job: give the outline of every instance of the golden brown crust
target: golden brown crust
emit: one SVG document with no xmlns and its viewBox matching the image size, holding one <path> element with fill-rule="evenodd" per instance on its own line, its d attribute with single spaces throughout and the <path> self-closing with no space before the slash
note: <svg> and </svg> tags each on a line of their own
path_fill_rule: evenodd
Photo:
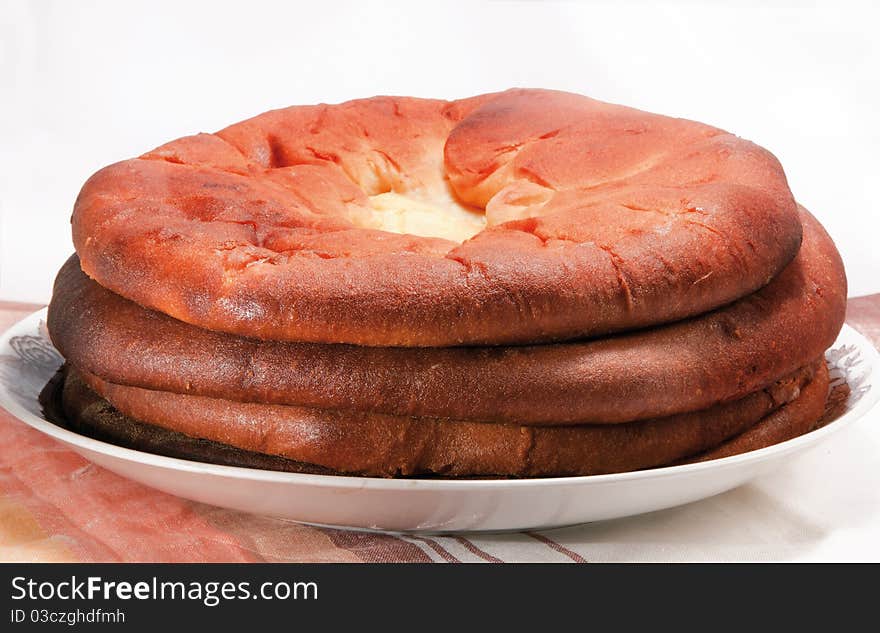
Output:
<svg viewBox="0 0 880 633">
<path fill-rule="evenodd" d="M 71 363 L 110 382 L 158 390 L 244 401 L 412 415 L 515 422 L 519 424 L 615 423 L 702 409 L 762 388 L 822 354 L 837 336 L 844 319 L 846 284 L 842 263 L 830 238 L 812 216 L 803 210 L 804 242 L 797 259 L 761 291 L 714 312 L 668 326 L 588 342 L 505 348 L 406 349 L 284 343 L 240 338 L 189 326 L 120 298 L 84 277 L 74 257 L 60 270 L 49 311 L 48 325 L 53 342 Z"/>
<path fill-rule="evenodd" d="M 246 451 L 228 445 L 188 436 L 129 418 L 123 415 L 83 383 L 75 380 L 66 381 L 66 366 L 46 385 L 40 395 L 40 402 L 47 419 L 58 425 L 80 434 L 127 448 L 177 458 L 224 465 L 291 472 L 318 474 L 339 474 L 334 471 L 313 465 L 297 462 L 276 456 Z"/>
<path fill-rule="evenodd" d="M 828 397 L 829 377 L 827 364 L 821 363 L 808 387 L 804 388 L 801 394 L 785 406 L 769 415 L 753 427 L 692 459 L 686 460 L 687 463 L 723 458 L 767 447 L 802 435 L 814 429 L 825 411 Z"/>
<path fill-rule="evenodd" d="M 534 476 L 595 474 L 626 471 L 661 465 L 703 451 L 745 431 L 773 411 L 796 398 L 812 378 L 820 361 L 800 370 L 769 388 L 708 410 L 623 425 L 563 427 L 542 429 L 501 424 L 332 412 L 290 406 L 249 404 L 114 385 L 71 368 L 68 373 L 69 389 L 76 391 L 78 381 L 86 384 L 127 417 L 194 437 L 209 440 L 252 452 L 279 456 L 343 472 L 384 476 L 427 474 L 455 476 L 499 475 L 504 476 Z M 78 418 L 76 407 L 67 406 L 69 414 Z"/>
<path fill-rule="evenodd" d="M 656 324 L 698 314 L 743 296 L 764 285 L 794 257 L 802 235 L 796 209 L 779 162 L 764 149 L 715 128 L 552 91 L 516 90 L 456 102 L 383 97 L 330 106 L 298 107 L 269 112 L 211 135 L 187 137 L 99 171 L 84 185 L 73 211 L 73 238 L 84 271 L 106 287 L 142 305 L 203 328 L 265 339 L 391 346 L 530 343 L 573 338 Z M 487 216 L 497 222 L 463 244 L 356 227 L 370 193 L 446 190 L 447 182 L 461 201 L 486 207 Z"/>
</svg>

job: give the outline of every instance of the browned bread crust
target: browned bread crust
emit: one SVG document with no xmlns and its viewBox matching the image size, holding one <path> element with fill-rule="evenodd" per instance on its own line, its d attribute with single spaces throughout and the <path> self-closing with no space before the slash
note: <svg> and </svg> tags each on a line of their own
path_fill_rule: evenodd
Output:
<svg viewBox="0 0 880 633">
<path fill-rule="evenodd" d="M 339 474 L 333 471 L 313 465 L 302 463 L 271 455 L 246 451 L 227 445 L 189 436 L 135 420 L 123 415 L 81 382 L 66 386 L 66 366 L 46 385 L 39 396 L 45 418 L 56 424 L 79 434 L 127 448 L 177 458 L 224 465 L 270 470 L 316 474 Z"/>
<path fill-rule="evenodd" d="M 251 452 L 278 456 L 343 472 L 379 476 L 431 474 L 450 476 L 525 476 L 584 475 L 627 471 L 662 465 L 711 448 L 749 429 L 769 414 L 801 395 L 824 360 L 815 362 L 769 387 L 740 399 L 702 411 L 622 425 L 543 428 L 462 421 L 332 412 L 280 405 L 249 404 L 114 385 L 70 368 L 65 389 L 65 412 L 74 419 L 81 419 L 82 384 L 87 385 L 124 416 L 196 438 L 217 442 Z M 827 394 L 827 378 L 822 392 Z"/>
<path fill-rule="evenodd" d="M 379 97 L 330 106 L 295 107 L 269 112 L 218 132 L 179 139 L 142 156 L 106 167 L 90 178 L 79 195 L 73 213 L 73 239 L 83 270 L 105 287 L 144 306 L 207 329 L 266 339 L 382 346 L 434 346 L 547 342 L 648 326 L 699 314 L 751 293 L 767 283 L 796 255 L 802 229 L 781 165 L 767 150 L 716 128 L 553 91 L 513 90 L 459 101 Z M 370 197 L 385 191 L 421 199 L 450 198 L 484 210 L 490 225 L 465 243 L 369 229 Z"/>
<path fill-rule="evenodd" d="M 808 212 L 801 210 L 805 238 L 798 257 L 768 285 L 757 292 L 719 310 L 675 324 L 588 342 L 500 348 L 375 348 L 340 345 L 299 344 L 240 338 L 190 326 L 120 298 L 84 276 L 74 257 L 58 273 L 47 324 L 54 344 L 71 363 L 110 382 L 166 391 L 249 402 L 531 424 L 616 423 L 702 409 L 758 390 L 818 357 L 831 345 L 843 324 L 847 283 L 840 258 L 828 234 Z"/>
<path fill-rule="evenodd" d="M 823 362 L 816 372 L 810 386 L 804 389 L 798 397 L 770 415 L 753 427 L 692 459 L 687 462 L 705 461 L 727 457 L 767 447 L 802 435 L 812 430 L 821 424 L 821 419 L 825 411 L 828 397 L 829 377 L 827 365 Z"/>
</svg>

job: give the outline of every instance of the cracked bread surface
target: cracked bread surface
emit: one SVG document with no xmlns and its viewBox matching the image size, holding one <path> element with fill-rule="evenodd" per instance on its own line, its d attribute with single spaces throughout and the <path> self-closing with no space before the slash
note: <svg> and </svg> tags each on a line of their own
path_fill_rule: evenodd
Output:
<svg viewBox="0 0 880 633">
<path fill-rule="evenodd" d="M 525 425 L 612 424 L 702 409 L 764 387 L 822 354 L 835 340 L 845 318 L 846 282 L 843 266 L 831 238 L 806 210 L 801 209 L 804 239 L 798 257 L 766 287 L 719 310 L 664 326 L 581 342 L 527 346 L 431 348 L 390 348 L 263 341 L 199 329 L 121 298 L 85 277 L 74 257 L 60 271 L 49 308 L 48 327 L 54 344 L 72 364 L 111 383 L 238 401 L 393 414 L 519 423 Z"/>
<path fill-rule="evenodd" d="M 518 89 L 454 101 L 379 96 L 335 105 L 299 106 L 268 112 L 215 133 L 180 138 L 143 155 L 102 169 L 85 183 L 72 213 L 74 243 L 84 271 L 103 286 L 139 304 L 203 328 L 262 339 L 383 346 L 430 346 L 516 344 L 565 340 L 654 325 L 698 314 L 738 299 L 762 287 L 793 259 L 801 242 L 801 224 L 781 166 L 767 150 L 716 128 L 556 91 Z M 404 222 L 408 200 L 424 218 L 443 217 L 440 227 L 460 227 L 442 236 L 414 234 L 425 222 Z"/>
</svg>

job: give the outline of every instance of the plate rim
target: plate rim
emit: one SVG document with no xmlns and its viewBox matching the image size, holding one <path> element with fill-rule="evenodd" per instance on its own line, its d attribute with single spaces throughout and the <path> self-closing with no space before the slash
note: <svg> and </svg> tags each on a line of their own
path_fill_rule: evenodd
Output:
<svg viewBox="0 0 880 633">
<path fill-rule="evenodd" d="M 880 387 L 873 388 L 861 398 L 854 408 L 822 427 L 786 441 L 748 452 L 703 462 L 608 474 L 516 479 L 453 479 L 393 478 L 297 473 L 214 464 L 165 456 L 115 445 L 70 431 L 24 409 L 9 393 L 5 384 L 0 381 L 0 407 L 31 428 L 67 445 L 115 459 L 148 467 L 243 480 L 349 489 L 372 489 L 410 491 L 449 491 L 500 490 L 592 485 L 610 485 L 647 479 L 654 480 L 728 469 L 765 461 L 775 455 L 781 457 L 805 445 L 811 445 L 866 416 L 880 400 Z M 880 353 L 867 337 L 845 322 L 838 335 L 855 339 L 872 374 L 880 369 Z M 44 307 L 21 318 L 0 334 L 0 350 L 8 349 L 10 339 L 28 328 L 28 334 L 46 318 L 48 309 Z"/>
</svg>

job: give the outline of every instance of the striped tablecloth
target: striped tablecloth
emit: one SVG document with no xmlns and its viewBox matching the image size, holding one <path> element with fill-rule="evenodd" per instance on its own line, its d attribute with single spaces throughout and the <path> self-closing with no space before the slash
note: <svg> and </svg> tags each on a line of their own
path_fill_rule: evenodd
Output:
<svg viewBox="0 0 880 633">
<path fill-rule="evenodd" d="M 371 562 L 528 562 L 747 560 L 880 560 L 880 411 L 835 436 L 819 449 L 750 484 L 695 504 L 641 516 L 551 531 L 487 535 L 435 536 L 394 536 L 309 527 L 289 521 L 244 514 L 188 501 L 137 484 L 100 468 L 30 428 L 0 409 L 0 561 L 234 561 Z M 880 294 L 849 300 L 848 322 L 880 344 Z M 0 303 L 0 331 L 39 306 Z"/>
</svg>

